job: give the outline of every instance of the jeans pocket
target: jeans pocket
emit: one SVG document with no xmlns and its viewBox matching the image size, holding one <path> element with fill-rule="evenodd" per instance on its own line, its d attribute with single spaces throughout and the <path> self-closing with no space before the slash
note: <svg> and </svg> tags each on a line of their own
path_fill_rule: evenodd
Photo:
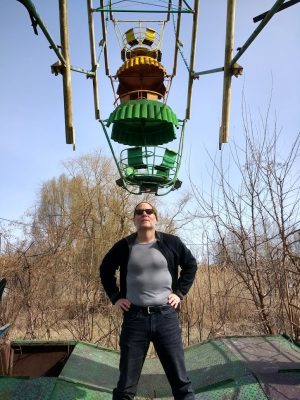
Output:
<svg viewBox="0 0 300 400">
<path fill-rule="evenodd" d="M 172 307 L 170 307 L 170 308 L 161 312 L 162 316 L 167 319 L 170 319 L 175 317 L 178 318 L 178 314 L 176 310 Z"/>
<path fill-rule="evenodd" d="M 124 321 L 124 322 L 126 321 L 130 322 L 128 321 L 133 321 L 137 319 L 138 317 L 138 312 L 134 311 L 132 311 L 128 310 L 130 311 L 125 311 L 123 315 Z"/>
</svg>

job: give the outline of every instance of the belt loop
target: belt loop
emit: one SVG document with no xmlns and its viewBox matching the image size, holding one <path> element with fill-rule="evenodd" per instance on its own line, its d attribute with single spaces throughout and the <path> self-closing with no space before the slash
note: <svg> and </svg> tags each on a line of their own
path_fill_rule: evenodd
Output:
<svg viewBox="0 0 300 400">
<path fill-rule="evenodd" d="M 147 306 L 147 314 L 151 314 L 150 310 L 150 306 Z"/>
</svg>

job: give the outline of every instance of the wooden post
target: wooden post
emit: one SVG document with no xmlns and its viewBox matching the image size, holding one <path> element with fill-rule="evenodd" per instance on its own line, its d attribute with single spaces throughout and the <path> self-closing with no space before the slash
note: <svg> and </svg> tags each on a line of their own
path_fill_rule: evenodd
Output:
<svg viewBox="0 0 300 400">
<path fill-rule="evenodd" d="M 101 11 L 101 18 L 102 32 L 104 44 L 104 51 L 105 69 L 106 75 L 108 76 L 110 75 L 109 68 L 108 56 L 107 45 L 107 39 L 106 24 L 105 20 L 104 11 Z M 103 0 L 100 0 L 100 3 L 102 10 L 104 6 Z M 112 14 L 111 12 L 111 16 L 112 18 Z"/>
<path fill-rule="evenodd" d="M 89 34 L 90 42 L 91 64 L 92 70 L 95 74 L 92 79 L 93 79 L 93 83 L 94 105 L 95 117 L 98 121 L 100 118 L 99 104 L 98 95 L 98 87 L 97 68 L 96 55 L 95 48 L 94 27 L 93 13 L 92 8 L 93 10 L 93 5 L 92 0 L 87 0 L 88 16 Z"/>
<path fill-rule="evenodd" d="M 190 66 L 188 87 L 187 103 L 186 114 L 186 119 L 190 119 L 191 100 L 192 98 L 192 89 L 194 77 L 194 64 L 195 58 L 197 33 L 198 23 L 199 1 L 200 0 L 195 0 L 194 3 L 193 25 L 192 35 L 191 42 Z"/>
<path fill-rule="evenodd" d="M 66 143 L 69 144 L 73 144 L 73 148 L 75 149 L 75 131 L 73 125 L 72 100 L 71 75 L 69 48 L 68 22 L 67 11 L 67 0 L 59 0 L 60 29 L 61 41 L 62 52 L 65 62 L 63 69 L 63 87 L 64 101 L 65 121 Z"/>
<path fill-rule="evenodd" d="M 230 106 L 231 96 L 231 87 L 232 69 L 231 65 L 234 43 L 235 12 L 236 4 L 236 0 L 227 0 L 227 10 L 226 33 L 225 50 L 224 69 L 223 92 L 222 117 L 222 121 L 220 129 L 219 147 L 221 150 L 221 145 L 224 143 L 228 143 L 229 133 Z"/>
<path fill-rule="evenodd" d="M 178 6 L 179 12 L 177 18 L 176 34 L 175 41 L 174 61 L 173 67 L 173 71 L 172 75 L 174 76 L 176 75 L 177 67 L 178 52 L 178 48 L 179 44 L 178 43 L 180 30 L 181 24 L 181 14 L 182 4 L 182 0 L 179 0 L 179 4 Z"/>
</svg>

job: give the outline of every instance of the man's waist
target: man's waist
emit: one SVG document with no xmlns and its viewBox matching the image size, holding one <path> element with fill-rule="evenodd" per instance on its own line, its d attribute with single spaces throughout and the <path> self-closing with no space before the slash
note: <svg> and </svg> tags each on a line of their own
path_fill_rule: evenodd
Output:
<svg viewBox="0 0 300 400">
<path fill-rule="evenodd" d="M 144 313 L 145 314 L 149 314 L 160 313 L 168 310 L 173 307 L 172 306 L 168 304 L 161 305 L 147 306 L 140 306 L 132 304 L 131 303 L 129 311 L 140 312 Z"/>
</svg>

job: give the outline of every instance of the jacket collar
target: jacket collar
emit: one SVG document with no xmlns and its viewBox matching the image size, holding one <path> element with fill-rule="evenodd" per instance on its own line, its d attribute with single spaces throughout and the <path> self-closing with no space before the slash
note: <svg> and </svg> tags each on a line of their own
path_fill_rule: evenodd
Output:
<svg viewBox="0 0 300 400">
<path fill-rule="evenodd" d="M 131 246 L 135 243 L 137 236 L 137 232 L 134 233 L 130 235 L 125 238 L 128 244 Z M 155 231 L 155 235 L 157 240 L 160 241 L 161 241 L 162 237 L 162 233 L 158 231 Z"/>
</svg>

